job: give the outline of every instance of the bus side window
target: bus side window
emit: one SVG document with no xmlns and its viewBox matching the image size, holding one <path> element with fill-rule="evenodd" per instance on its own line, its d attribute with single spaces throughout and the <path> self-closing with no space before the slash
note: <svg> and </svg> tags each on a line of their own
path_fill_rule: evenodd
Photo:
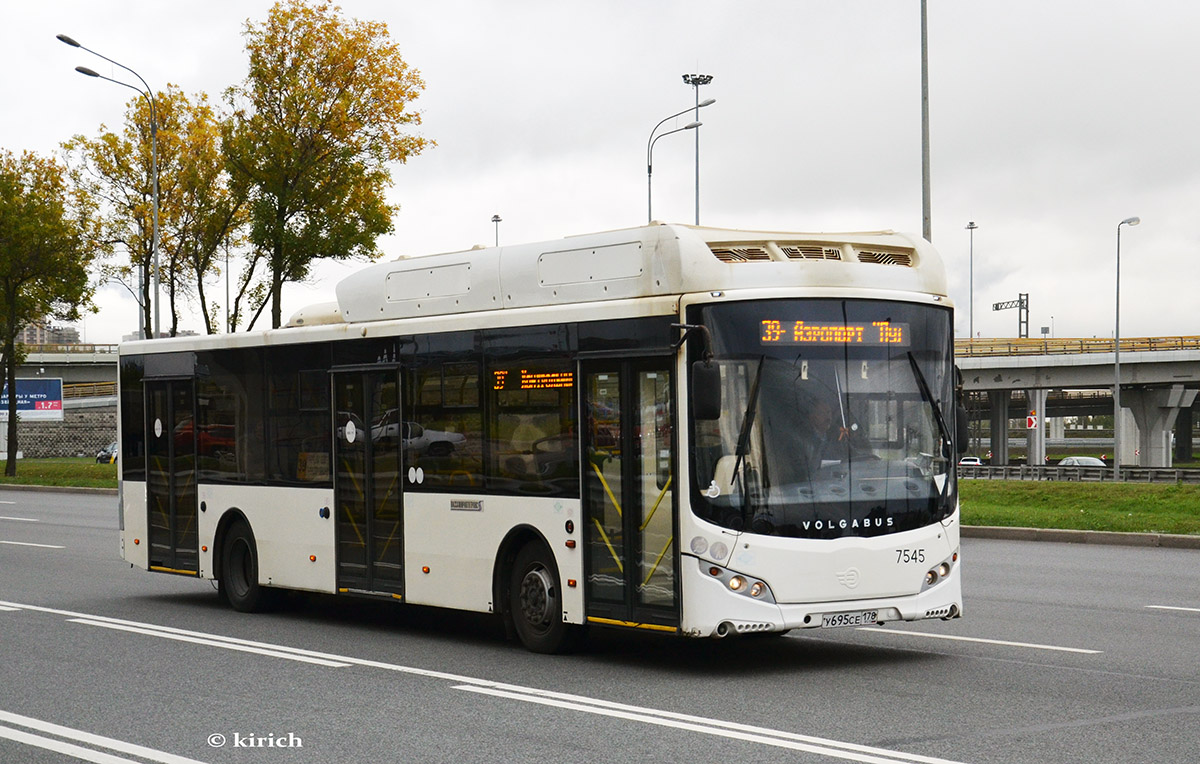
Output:
<svg viewBox="0 0 1200 764">
<path fill-rule="evenodd" d="M 576 399 L 573 367 L 568 359 L 508 361 L 490 366 L 488 378 L 493 402 L 490 408 L 489 435 L 491 450 L 489 466 L 489 487 L 531 495 L 579 496 L 578 434 L 576 423 Z"/>
<path fill-rule="evenodd" d="M 425 481 L 409 490 L 442 490 L 464 492 L 474 492 L 483 490 L 483 426 L 479 390 L 479 365 L 474 362 L 459 363 L 440 363 L 413 369 L 407 387 L 407 419 L 398 424 L 402 433 L 406 462 L 423 470 Z"/>
</svg>

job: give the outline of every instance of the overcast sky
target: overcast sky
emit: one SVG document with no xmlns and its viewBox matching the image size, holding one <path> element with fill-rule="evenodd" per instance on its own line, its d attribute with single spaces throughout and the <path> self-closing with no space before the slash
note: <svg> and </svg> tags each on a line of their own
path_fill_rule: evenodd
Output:
<svg viewBox="0 0 1200 764">
<path fill-rule="evenodd" d="M 346 2 L 346 15 L 384 21 L 427 88 L 414 105 L 424 116 L 419 131 L 439 145 L 394 170 L 395 233 L 382 242 L 386 258 L 455 250 L 494 241 L 493 214 L 501 215 L 500 244 L 553 239 L 646 223 L 646 144 L 655 122 L 695 102 L 683 72 L 713 74 L 700 96 L 718 101 L 700 112 L 701 223 L 714 226 L 812 232 L 889 229 L 921 233 L 919 1 L 910 0 L 782 0 L 773 2 L 690 0 Z M 974 220 L 974 331 L 987 338 L 1017 335 L 1017 311 L 993 312 L 991 304 L 1029 293 L 1031 335 L 1052 324 L 1054 337 L 1113 335 L 1117 223 L 1133 215 L 1144 222 L 1121 233 L 1122 336 L 1200 334 L 1196 314 L 1200 296 L 1200 108 L 1194 79 L 1200 71 L 1200 3 L 1177 0 L 929 0 L 933 242 L 947 263 L 960 338 L 968 335 L 970 291 L 967 223 Z M 129 90 L 74 73 L 77 64 L 109 74 L 106 62 L 56 41 L 59 32 L 138 71 L 155 89 L 171 83 L 214 99 L 245 75 L 244 23 L 265 18 L 269 1 L 65 2 L 5 2 L 0 17 L 0 148 L 50 153 L 71 136 L 121 124 Z M 694 137 L 680 132 L 655 144 L 654 218 L 687 223 L 694 221 Z M 81 325 L 88 342 L 115 342 L 138 323 L 132 296 L 111 286 L 97 295 L 101 311 Z M 284 317 L 307 304 L 332 299 L 334 283 L 360 264 L 325 266 L 314 284 L 287 290 Z"/>
</svg>

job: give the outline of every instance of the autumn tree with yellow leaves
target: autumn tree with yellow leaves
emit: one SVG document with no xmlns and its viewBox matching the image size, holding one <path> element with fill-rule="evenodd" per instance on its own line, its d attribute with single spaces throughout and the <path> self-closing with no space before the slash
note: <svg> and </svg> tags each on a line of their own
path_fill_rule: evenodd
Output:
<svg viewBox="0 0 1200 764">
<path fill-rule="evenodd" d="M 245 215 L 245 193 L 229 178 L 220 142 L 220 120 L 203 93 L 191 98 L 174 86 L 156 94 L 160 234 L 159 273 L 169 308 L 170 336 L 177 334 L 183 298 L 197 298 L 208 333 L 216 331 L 216 305 L 206 298 L 204 279 L 219 275 L 217 255 L 225 245 L 236 246 Z M 150 105 L 144 98 L 136 97 L 128 103 L 123 129 L 118 134 L 102 124 L 95 138 L 78 135 L 64 143 L 75 186 L 100 204 L 106 241 L 123 248 L 128 257 L 101 264 L 101 275 L 124 284 L 139 299 L 144 336 L 153 336 L 151 290 L 154 263 L 152 242 L 153 190 Z"/>
<path fill-rule="evenodd" d="M 420 114 L 409 107 L 425 86 L 418 72 L 407 65 L 384 23 L 346 19 L 337 6 L 283 0 L 275 5 L 261 24 L 246 22 L 245 35 L 250 69 L 243 83 L 225 92 L 232 114 L 225 128 L 223 145 L 233 177 L 248 190 L 249 239 L 252 250 L 238 294 L 261 296 L 256 314 L 270 301 L 272 326 L 280 327 L 282 284 L 305 280 L 315 259 L 372 258 L 377 255 L 376 238 L 391 231 L 395 208 L 385 201 L 385 192 L 391 181 L 390 163 L 402 163 L 432 144 L 409 130 L 420 123 Z"/>
<path fill-rule="evenodd" d="M 14 339 L 26 324 L 50 316 L 65 320 L 78 320 L 80 307 L 89 302 L 93 290 L 87 272 L 93 257 L 105 250 L 90 197 L 69 185 L 64 167 L 55 160 L 24 152 L 19 157 L 0 149 L 0 351 L 3 355 L 3 378 L 10 391 L 16 391 L 16 370 L 24 355 Z M 10 393 L 7 428 L 8 446 L 6 475 L 16 475 L 17 427 L 17 396 Z"/>
</svg>

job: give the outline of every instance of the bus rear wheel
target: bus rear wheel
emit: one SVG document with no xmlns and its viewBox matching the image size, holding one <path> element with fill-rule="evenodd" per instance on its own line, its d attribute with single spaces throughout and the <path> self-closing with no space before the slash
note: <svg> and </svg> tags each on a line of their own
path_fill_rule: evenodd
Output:
<svg viewBox="0 0 1200 764">
<path fill-rule="evenodd" d="M 267 608 L 271 600 L 271 592 L 258 583 L 258 562 L 256 545 L 252 531 L 244 521 L 237 521 L 226 532 L 222 545 L 221 564 L 221 574 L 218 582 L 219 596 L 239 612 L 258 612 Z"/>
<path fill-rule="evenodd" d="M 556 566 L 549 551 L 540 542 L 530 542 L 520 549 L 515 558 L 511 573 L 509 591 L 509 613 L 517 635 L 524 646 L 534 652 L 548 654 L 562 652 L 570 648 L 574 642 L 575 628 L 563 622 L 561 589 Z"/>
</svg>

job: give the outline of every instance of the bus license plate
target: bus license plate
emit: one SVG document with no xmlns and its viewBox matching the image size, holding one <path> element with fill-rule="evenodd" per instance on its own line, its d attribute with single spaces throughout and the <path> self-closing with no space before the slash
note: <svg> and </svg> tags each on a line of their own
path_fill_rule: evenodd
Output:
<svg viewBox="0 0 1200 764">
<path fill-rule="evenodd" d="M 870 625 L 877 623 L 878 611 L 870 610 L 827 614 L 823 615 L 822 622 L 822 628 L 852 627 Z"/>
</svg>

